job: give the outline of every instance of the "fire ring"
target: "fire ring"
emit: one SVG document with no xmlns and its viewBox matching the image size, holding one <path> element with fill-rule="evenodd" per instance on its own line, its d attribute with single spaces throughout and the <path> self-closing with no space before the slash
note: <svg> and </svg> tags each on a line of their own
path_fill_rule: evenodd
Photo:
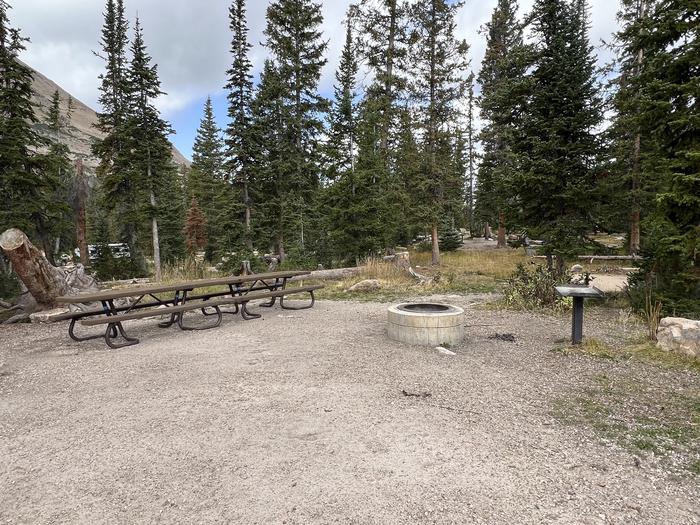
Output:
<svg viewBox="0 0 700 525">
<path fill-rule="evenodd" d="M 402 303 L 389 307 L 388 312 L 388 334 L 391 339 L 409 344 L 434 346 L 439 345 L 458 345 L 464 337 L 464 310 L 459 307 L 438 303 Z"/>
</svg>

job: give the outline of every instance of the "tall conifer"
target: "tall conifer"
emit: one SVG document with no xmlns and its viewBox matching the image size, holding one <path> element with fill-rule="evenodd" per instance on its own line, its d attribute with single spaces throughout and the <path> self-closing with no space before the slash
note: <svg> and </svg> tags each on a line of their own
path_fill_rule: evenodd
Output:
<svg viewBox="0 0 700 525">
<path fill-rule="evenodd" d="M 131 50 L 132 58 L 126 75 L 128 100 L 127 136 L 129 143 L 131 168 L 129 172 L 131 182 L 141 190 L 143 200 L 141 205 L 151 225 L 152 248 L 156 280 L 161 280 L 161 242 L 159 228 L 159 221 L 162 210 L 170 210 L 179 203 L 169 199 L 165 202 L 161 202 L 161 194 L 171 189 L 176 182 L 175 168 L 172 162 L 171 146 L 167 138 L 173 131 L 169 124 L 163 119 L 154 104 L 156 98 L 163 94 L 157 72 L 157 65 L 151 63 L 151 58 L 147 51 L 140 22 L 137 17 Z M 178 253 L 176 246 L 181 245 L 180 227 L 175 227 L 176 237 L 167 239 L 168 248 L 166 255 L 172 258 Z"/>
<path fill-rule="evenodd" d="M 455 120 L 455 105 L 462 97 L 467 86 L 468 44 L 455 37 L 456 22 L 455 17 L 457 10 L 463 6 L 461 2 L 450 3 L 445 0 L 420 0 L 413 5 L 414 33 L 411 60 L 414 70 L 411 91 L 420 109 L 420 122 L 423 132 L 423 141 L 426 191 L 422 196 L 426 212 L 427 226 L 430 226 L 432 243 L 432 263 L 437 266 L 440 262 L 438 227 L 445 206 L 450 197 L 446 187 L 449 170 L 445 164 L 450 160 L 440 155 L 448 143 L 444 140 L 449 133 L 448 125 Z"/>
<path fill-rule="evenodd" d="M 278 228 L 275 235 L 275 248 L 282 259 L 286 258 L 285 241 L 297 240 L 299 246 L 303 251 L 303 239 L 299 236 L 305 215 L 309 215 L 319 180 L 318 137 L 324 127 L 320 115 L 327 110 L 327 103 L 318 93 L 317 88 L 322 68 L 326 62 L 324 54 L 328 44 L 322 40 L 320 28 L 323 21 L 320 4 L 309 0 L 275 0 L 267 8 L 266 45 L 273 55 L 284 87 L 282 94 L 282 128 L 284 135 L 285 162 L 281 166 L 279 186 Z M 297 227 L 288 226 L 296 223 Z"/>
<path fill-rule="evenodd" d="M 574 253 L 584 245 L 592 224 L 591 209 L 595 179 L 595 162 L 600 149 L 595 128 L 602 122 L 601 106 L 594 71 L 593 51 L 588 41 L 586 4 L 583 0 L 537 0 L 533 8 L 534 30 L 537 45 L 530 97 L 523 126 L 526 143 L 526 155 L 522 155 L 523 169 L 517 171 L 513 180 L 513 188 L 517 203 L 513 208 L 517 212 L 520 225 L 531 235 L 545 240 L 544 253 L 557 258 L 557 270 L 563 272 L 564 257 Z"/>
<path fill-rule="evenodd" d="M 205 103 L 203 116 L 196 134 L 193 148 L 192 161 L 187 187 L 188 201 L 195 199 L 206 217 L 205 225 L 207 230 L 207 254 L 210 258 L 215 251 L 220 251 L 225 247 L 219 243 L 220 238 L 226 239 L 217 220 L 222 206 L 230 210 L 231 203 L 222 202 L 222 193 L 229 184 L 225 176 L 223 144 L 219 129 L 215 122 L 211 99 L 209 96 Z M 224 223 L 224 227 L 236 226 L 234 216 Z M 233 197 L 230 191 L 225 193 L 227 198 Z"/>
<path fill-rule="evenodd" d="M 37 121 L 31 101 L 32 93 L 32 70 L 17 59 L 24 46 L 25 39 L 21 36 L 20 31 L 10 26 L 8 14 L 9 6 L 5 0 L 0 0 L 0 193 L 3 197 L 3 205 L 0 209 L 0 231 L 13 227 L 23 229 L 31 238 L 40 240 L 49 258 L 53 252 L 50 241 L 57 219 L 61 216 L 63 204 L 55 198 L 61 182 L 51 168 L 49 155 L 38 155 L 37 150 L 47 144 L 32 127 Z"/>
<path fill-rule="evenodd" d="M 252 65 L 248 55 L 252 46 L 248 42 L 248 30 L 246 16 L 245 0 L 234 0 L 229 9 L 229 25 L 232 35 L 230 50 L 233 63 L 227 72 L 228 108 L 229 124 L 226 129 L 226 148 L 228 179 L 240 192 L 240 202 L 243 212 L 244 233 L 242 237 L 247 247 L 252 249 L 251 226 L 251 214 L 252 202 L 251 189 L 252 177 L 250 133 L 250 107 L 252 95 Z M 229 203 L 226 207 L 228 214 L 238 215 L 239 206 L 233 206 Z M 225 191 L 226 196 L 231 192 Z"/>
<path fill-rule="evenodd" d="M 479 136 L 483 151 L 478 177 L 478 193 L 477 206 L 480 219 L 491 224 L 498 224 L 498 247 L 505 247 L 505 223 L 508 207 L 512 205 L 510 182 L 519 166 L 518 156 L 520 149 L 519 143 L 522 125 L 521 118 L 527 99 L 527 81 L 526 72 L 529 60 L 528 50 L 524 45 L 522 27 L 517 18 L 517 2 L 513 0 L 499 0 L 490 20 L 486 25 L 486 50 L 478 80 L 481 87 L 479 102 L 484 125 Z"/>
</svg>

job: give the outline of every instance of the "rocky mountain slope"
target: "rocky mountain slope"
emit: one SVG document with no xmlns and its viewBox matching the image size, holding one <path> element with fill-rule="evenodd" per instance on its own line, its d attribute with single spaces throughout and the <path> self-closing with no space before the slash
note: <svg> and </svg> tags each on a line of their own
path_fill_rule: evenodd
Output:
<svg viewBox="0 0 700 525">
<path fill-rule="evenodd" d="M 73 109 L 70 124 L 64 132 L 63 139 L 69 147 L 74 158 L 82 158 L 88 169 L 96 167 L 98 162 L 91 152 L 91 144 L 102 137 L 102 133 L 93 126 L 97 121 L 97 114 L 93 109 L 73 97 Z M 70 94 L 63 89 L 57 84 L 36 70 L 32 70 L 34 77 L 33 87 L 34 91 L 33 101 L 38 120 L 37 127 L 40 132 L 47 132 L 46 122 L 48 109 L 54 92 L 58 89 L 61 101 L 61 113 L 65 115 Z M 173 161 L 179 165 L 191 163 L 173 146 Z"/>
</svg>

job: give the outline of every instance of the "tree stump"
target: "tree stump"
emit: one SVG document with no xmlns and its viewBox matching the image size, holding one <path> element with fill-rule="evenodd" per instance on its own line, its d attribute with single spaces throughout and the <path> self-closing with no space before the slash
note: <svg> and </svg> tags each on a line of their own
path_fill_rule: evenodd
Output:
<svg viewBox="0 0 700 525">
<path fill-rule="evenodd" d="M 56 297 L 68 293 L 70 289 L 66 280 L 59 270 L 50 264 L 42 252 L 32 244 L 23 232 L 15 228 L 4 231 L 0 237 L 0 246 L 11 262 L 14 271 L 42 309 L 50 308 L 56 305 Z"/>
</svg>

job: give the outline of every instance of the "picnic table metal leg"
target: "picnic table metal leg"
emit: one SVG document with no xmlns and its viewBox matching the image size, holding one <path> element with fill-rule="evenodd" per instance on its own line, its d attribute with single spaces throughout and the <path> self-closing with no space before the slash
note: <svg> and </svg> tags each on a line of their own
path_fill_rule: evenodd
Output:
<svg viewBox="0 0 700 525">
<path fill-rule="evenodd" d="M 141 341 L 137 338 L 132 338 L 127 335 L 121 323 L 110 323 L 107 327 L 104 336 L 107 345 L 111 348 L 115 349 L 137 344 Z M 125 342 L 123 343 L 118 343 L 114 342 L 117 338 L 117 331 Z"/>
<path fill-rule="evenodd" d="M 583 315 L 584 297 L 574 297 L 573 300 L 572 323 L 572 344 L 579 344 L 582 342 L 583 322 Z"/>
<path fill-rule="evenodd" d="M 313 307 L 315 303 L 315 298 L 313 289 L 309 292 L 311 300 L 310 304 L 303 306 L 286 306 L 284 303 L 285 296 L 280 296 L 280 305 L 283 309 L 292 310 L 297 310 L 308 309 Z"/>
<path fill-rule="evenodd" d="M 78 342 L 82 342 L 90 340 L 97 339 L 104 337 L 104 334 L 97 334 L 89 336 L 82 337 L 80 336 L 76 336 L 74 331 L 76 322 L 81 318 L 73 318 L 70 323 L 68 331 L 70 338 Z M 114 327 L 113 332 L 113 337 L 117 337 L 117 331 Z"/>
<path fill-rule="evenodd" d="M 106 328 L 104 336 L 106 344 L 111 348 L 115 349 L 127 346 L 138 344 L 141 341 L 137 338 L 132 338 L 128 336 L 121 322 L 114 323 L 109 323 Z M 116 309 L 112 300 L 107 301 L 102 301 L 103 305 L 103 308 L 108 316 L 116 315 L 115 311 Z M 120 334 L 125 343 L 116 343 L 115 341 Z"/>
<path fill-rule="evenodd" d="M 280 282 L 280 278 L 276 278 L 273 286 L 272 284 L 269 288 L 270 291 L 274 291 L 280 288 L 284 289 L 286 282 L 286 278 Z M 272 307 L 276 304 L 277 297 L 272 297 L 269 302 L 262 303 L 258 306 L 265 307 Z"/>
<path fill-rule="evenodd" d="M 212 323 L 206 325 L 200 326 L 195 326 L 185 325 L 183 321 L 184 319 L 184 312 L 180 313 L 178 317 L 177 323 L 179 328 L 183 330 L 203 330 L 217 327 L 221 324 L 222 318 L 222 313 L 218 306 L 213 306 L 215 313 L 217 316 L 216 320 Z M 183 294 L 182 300 L 182 304 L 185 304 L 187 300 L 187 289 Z"/>
<path fill-rule="evenodd" d="M 167 328 L 177 323 L 181 314 L 177 313 L 172 313 L 174 314 L 170 314 L 170 319 L 167 321 L 161 322 L 157 325 L 161 328 Z M 175 296 L 173 302 L 173 306 L 177 306 L 180 302 L 180 291 L 176 289 Z"/>
<path fill-rule="evenodd" d="M 249 312 L 247 308 L 247 302 L 245 302 L 241 304 L 241 315 L 244 320 L 250 320 L 260 318 L 262 317 L 262 315 Z"/>
</svg>

